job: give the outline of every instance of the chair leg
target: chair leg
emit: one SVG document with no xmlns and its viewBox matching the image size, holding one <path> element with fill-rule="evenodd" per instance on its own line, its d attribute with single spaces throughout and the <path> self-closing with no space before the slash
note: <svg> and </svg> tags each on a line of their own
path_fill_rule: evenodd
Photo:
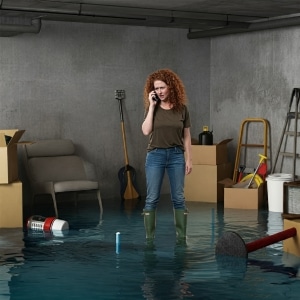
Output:
<svg viewBox="0 0 300 300">
<path fill-rule="evenodd" d="M 58 212 L 56 198 L 54 190 L 52 193 L 51 191 L 51 194 L 53 202 L 55 213 L 56 218 L 58 218 Z"/>
<path fill-rule="evenodd" d="M 100 211 L 100 220 L 102 220 L 103 210 L 102 200 L 101 198 L 100 191 L 98 188 L 97 193 L 97 198 L 99 203 Z"/>
</svg>

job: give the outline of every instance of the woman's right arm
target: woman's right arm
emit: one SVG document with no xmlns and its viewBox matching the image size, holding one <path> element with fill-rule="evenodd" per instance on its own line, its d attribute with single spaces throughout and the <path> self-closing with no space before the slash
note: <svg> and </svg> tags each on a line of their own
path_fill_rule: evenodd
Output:
<svg viewBox="0 0 300 300">
<path fill-rule="evenodd" d="M 157 102 L 153 100 L 154 91 L 151 91 L 149 94 L 149 103 L 150 103 L 148 111 L 143 123 L 142 124 L 142 130 L 143 134 L 147 136 L 148 135 L 153 131 L 153 120 L 155 107 L 157 103 Z"/>
<path fill-rule="evenodd" d="M 142 124 L 142 130 L 143 134 L 147 136 L 148 135 L 152 132 L 153 128 L 153 121 L 154 111 L 155 105 L 150 105 L 149 108 L 147 115 Z"/>
</svg>

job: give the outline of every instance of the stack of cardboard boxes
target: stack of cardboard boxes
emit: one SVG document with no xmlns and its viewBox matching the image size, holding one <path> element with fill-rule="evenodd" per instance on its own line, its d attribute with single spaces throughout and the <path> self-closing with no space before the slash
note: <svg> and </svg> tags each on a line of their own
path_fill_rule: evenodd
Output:
<svg viewBox="0 0 300 300">
<path fill-rule="evenodd" d="M 0 130 L 0 228 L 17 228 L 23 226 L 23 212 L 22 189 L 22 183 L 19 179 L 18 172 L 18 163 L 17 144 L 24 132 L 24 130 Z"/>
<path fill-rule="evenodd" d="M 227 139 L 217 144 L 211 145 L 192 145 L 192 154 L 193 168 L 192 173 L 185 177 L 185 197 L 187 201 L 210 202 L 215 203 L 219 201 L 223 201 L 224 193 L 224 186 L 218 182 L 223 179 L 232 177 L 232 165 L 228 160 L 228 143 L 233 139 Z"/>
</svg>

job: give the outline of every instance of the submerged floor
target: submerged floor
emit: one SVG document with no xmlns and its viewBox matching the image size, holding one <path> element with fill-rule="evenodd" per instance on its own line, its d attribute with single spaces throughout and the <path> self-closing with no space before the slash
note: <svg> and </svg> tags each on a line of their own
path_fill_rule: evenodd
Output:
<svg viewBox="0 0 300 300">
<path fill-rule="evenodd" d="M 220 261 L 215 255 L 215 244 L 225 231 L 234 231 L 240 234 L 247 243 L 261 237 L 281 231 L 283 227 L 281 214 L 266 211 L 225 209 L 214 204 L 193 202 L 188 203 L 189 212 L 188 221 L 188 237 L 186 246 L 176 245 L 172 208 L 168 196 L 163 196 L 158 209 L 156 237 L 154 247 L 150 248 L 146 246 L 142 215 L 143 201 L 133 203 L 128 201 L 122 206 L 119 199 L 104 200 L 104 212 L 103 219 L 99 221 L 99 210 L 96 201 L 80 201 L 76 210 L 72 204 L 59 203 L 60 218 L 69 222 L 70 230 L 64 233 L 46 234 L 42 232 L 24 232 L 20 229 L 0 229 L 0 300 L 29 299 L 86 299 L 90 300 L 139 299 L 271 299 L 298 299 L 300 286 L 298 270 L 300 263 L 300 258 L 282 252 L 282 243 L 278 243 L 248 254 L 248 260 L 235 258 Z M 46 216 L 52 208 L 44 204 L 35 207 L 35 212 Z M 117 248 L 115 242 L 115 232 L 121 232 L 121 247 Z"/>
</svg>

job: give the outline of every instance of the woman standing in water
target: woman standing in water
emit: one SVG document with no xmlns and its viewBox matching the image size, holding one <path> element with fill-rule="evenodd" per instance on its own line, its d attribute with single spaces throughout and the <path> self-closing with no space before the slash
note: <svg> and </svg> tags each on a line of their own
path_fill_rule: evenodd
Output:
<svg viewBox="0 0 300 300">
<path fill-rule="evenodd" d="M 144 135 L 149 136 L 149 143 L 147 149 L 145 168 L 147 185 L 147 193 L 145 205 L 143 212 L 144 216 L 144 222 L 147 240 L 154 240 L 156 221 L 156 208 L 160 198 L 160 193 L 165 171 L 167 171 L 170 185 L 170 190 L 171 198 L 174 210 L 174 218 L 177 238 L 180 240 L 186 240 L 187 214 L 187 210 L 185 205 L 184 188 L 184 182 L 185 176 L 191 173 L 192 169 L 191 146 L 191 138 L 190 129 L 191 123 L 188 109 L 186 105 L 187 98 L 184 86 L 178 75 L 169 69 L 161 69 L 149 75 L 145 84 L 144 93 L 145 116 L 142 126 L 142 131 Z"/>
</svg>

